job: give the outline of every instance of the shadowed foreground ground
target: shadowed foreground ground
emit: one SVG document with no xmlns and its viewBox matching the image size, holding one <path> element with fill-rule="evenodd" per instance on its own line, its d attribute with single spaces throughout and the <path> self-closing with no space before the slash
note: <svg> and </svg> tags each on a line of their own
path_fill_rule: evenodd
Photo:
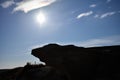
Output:
<svg viewBox="0 0 120 80">
<path fill-rule="evenodd" d="M 120 80 L 120 46 L 115 46 L 97 47 L 87 48 L 79 47 L 71 45 L 67 45 L 63 46 L 55 44 L 51 44 L 35 49 L 32 50 L 32 55 L 33 55 L 38 58 L 42 61 L 46 63 L 46 65 L 34 65 L 28 64 L 23 67 L 21 67 L 9 70 L 0 70 L 0 80 Z"/>
<path fill-rule="evenodd" d="M 27 65 L 29 64 L 25 65 L 24 67 L 14 68 L 16 69 L 7 70 L 0 72 L 0 80 L 68 80 L 68 78 L 66 74 L 61 72 L 62 71 L 57 70 L 54 68 L 49 66 L 39 65 Z"/>
</svg>

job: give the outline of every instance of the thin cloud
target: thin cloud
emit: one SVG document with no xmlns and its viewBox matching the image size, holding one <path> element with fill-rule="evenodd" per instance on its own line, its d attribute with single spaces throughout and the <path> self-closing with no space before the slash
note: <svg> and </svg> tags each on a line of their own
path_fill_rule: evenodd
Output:
<svg viewBox="0 0 120 80">
<path fill-rule="evenodd" d="M 111 2 L 111 0 L 107 0 L 107 3 Z"/>
<path fill-rule="evenodd" d="M 102 19 L 106 17 L 114 15 L 116 12 L 108 12 L 103 14 L 99 17 Z"/>
<path fill-rule="evenodd" d="M 93 14 L 93 11 L 89 11 L 89 12 L 79 14 L 77 17 L 77 19 L 81 19 L 80 18 L 88 16 Z"/>
<path fill-rule="evenodd" d="M 70 45 L 71 44 L 76 46 L 85 47 L 92 47 L 105 46 L 119 45 L 120 45 L 120 35 L 116 35 L 112 36 L 104 37 L 100 38 L 90 39 L 85 41 L 79 42 L 67 42 L 69 43 L 63 42 L 57 42 L 57 44 L 64 45 Z"/>
<path fill-rule="evenodd" d="M 97 39 L 93 39 L 79 43 L 78 46 L 80 43 L 80 46 L 87 47 L 92 47 L 101 46 L 105 46 L 116 45 L 120 45 L 120 36 L 112 36 L 110 37 Z"/>
<path fill-rule="evenodd" d="M 16 3 L 12 0 L 7 0 L 9 1 L 6 1 L 1 4 L 0 5 L 1 6 L 4 8 L 7 8 Z"/>
<path fill-rule="evenodd" d="M 94 40 L 89 40 L 85 42 L 83 42 L 79 45 L 86 47 L 92 47 L 105 45 L 113 42 L 114 41 L 109 40 L 99 39 L 92 39 Z"/>
<path fill-rule="evenodd" d="M 16 6 L 13 10 L 13 12 L 20 11 L 24 11 L 26 13 L 35 9 L 41 8 L 49 5 L 55 2 L 57 0 L 23 0 L 20 2 L 16 3 Z"/>
<path fill-rule="evenodd" d="M 96 4 L 89 5 L 91 6 L 89 7 L 93 8 L 97 6 Z"/>
</svg>

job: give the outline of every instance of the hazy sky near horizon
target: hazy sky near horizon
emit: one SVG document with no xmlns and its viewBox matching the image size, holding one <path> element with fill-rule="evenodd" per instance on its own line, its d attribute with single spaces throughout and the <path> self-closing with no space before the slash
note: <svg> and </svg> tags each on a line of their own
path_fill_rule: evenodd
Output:
<svg viewBox="0 0 120 80">
<path fill-rule="evenodd" d="M 119 45 L 120 45 L 120 0 L 0 0 L 0 68 L 11 68 L 17 66 L 21 66 L 25 64 L 27 63 L 25 62 L 33 62 L 37 60 L 37 58 L 36 58 L 29 53 L 31 53 L 31 49 L 50 43 L 69 44 L 73 44 L 78 46 L 91 47 L 98 46 Z M 41 13 L 43 14 L 45 18 L 45 23 L 41 24 L 37 22 L 36 16 L 40 14 Z"/>
</svg>

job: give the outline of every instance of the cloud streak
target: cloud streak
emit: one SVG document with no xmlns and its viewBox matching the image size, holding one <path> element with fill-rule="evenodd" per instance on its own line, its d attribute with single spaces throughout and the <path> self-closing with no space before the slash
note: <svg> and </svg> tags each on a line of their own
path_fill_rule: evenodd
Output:
<svg viewBox="0 0 120 80">
<path fill-rule="evenodd" d="M 77 17 L 77 19 L 81 19 L 80 18 L 89 16 L 93 14 L 93 11 L 89 11 L 89 12 L 79 14 Z"/>
<path fill-rule="evenodd" d="M 120 36 L 113 36 L 104 38 L 97 39 L 93 39 L 79 43 L 78 45 L 81 46 L 86 47 L 92 47 L 101 46 L 105 46 L 116 45 L 120 45 Z M 79 44 L 80 44 L 81 45 L 79 45 Z"/>
<path fill-rule="evenodd" d="M 116 12 L 108 12 L 103 14 L 99 17 L 102 19 L 106 17 L 114 15 Z"/>
<path fill-rule="evenodd" d="M 112 11 L 114 12 L 107 12 L 103 14 L 99 15 L 100 14 L 96 14 L 95 13 L 94 18 L 97 18 L 102 19 L 116 14 L 117 13 L 119 13 L 119 10 L 118 12 Z"/>
<path fill-rule="evenodd" d="M 93 8 L 97 6 L 96 4 L 89 5 L 91 6 L 89 7 Z"/>
<path fill-rule="evenodd" d="M 16 3 L 12 0 L 7 0 L 9 1 L 6 1 L 1 4 L 0 5 L 1 6 L 4 8 L 7 8 Z"/>
<path fill-rule="evenodd" d="M 24 11 L 26 13 L 33 10 L 47 6 L 55 2 L 57 0 L 23 0 L 23 1 L 16 3 L 16 6 L 13 10 L 13 12 L 20 11 Z"/>
</svg>

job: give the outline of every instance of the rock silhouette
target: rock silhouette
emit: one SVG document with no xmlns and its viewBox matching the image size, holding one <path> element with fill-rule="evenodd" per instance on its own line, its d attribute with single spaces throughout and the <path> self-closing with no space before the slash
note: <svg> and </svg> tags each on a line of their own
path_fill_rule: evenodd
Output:
<svg viewBox="0 0 120 80">
<path fill-rule="evenodd" d="M 32 50 L 32 55 L 33 55 L 38 58 L 42 61 L 46 63 L 47 66 L 51 66 L 56 68 L 57 69 L 62 71 L 68 75 L 69 75 L 70 79 L 71 80 L 120 80 L 120 46 L 115 46 L 97 47 L 87 48 L 79 47 L 72 45 L 67 45 L 63 46 L 56 44 L 49 44 L 42 47 L 35 49 Z"/>
<path fill-rule="evenodd" d="M 32 64 L 28 63 L 23 67 L 19 67 L 12 69 L 8 69 L 0 70 L 0 80 L 120 80 L 120 46 L 113 46 L 97 47 L 93 47 L 89 48 L 79 47 L 72 45 L 64 45 L 64 46 L 56 44 L 49 44 L 42 47 L 38 48 L 32 50 L 32 55 L 33 55 L 38 58 L 42 61 L 46 63 L 46 65 L 38 64 Z"/>
<path fill-rule="evenodd" d="M 67 74 L 66 76 L 63 72 L 62 72 L 54 68 L 49 66 L 39 65 L 26 65 L 23 67 L 21 67 L 9 70 L 4 70 L 4 72 L 1 72 L 0 75 L 0 80 L 68 80 Z"/>
</svg>

